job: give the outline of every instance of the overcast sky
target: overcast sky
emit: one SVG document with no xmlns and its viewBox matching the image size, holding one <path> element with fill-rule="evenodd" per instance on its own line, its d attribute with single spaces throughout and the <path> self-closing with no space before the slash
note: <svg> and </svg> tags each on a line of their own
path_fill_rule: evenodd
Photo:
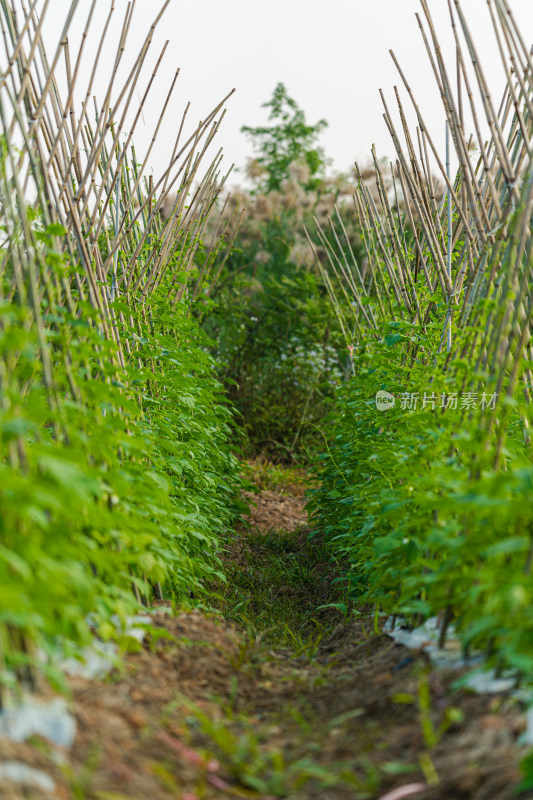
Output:
<svg viewBox="0 0 533 800">
<path fill-rule="evenodd" d="M 243 166 L 251 152 L 249 141 L 239 132 L 242 124 L 255 125 L 266 121 L 261 104 L 269 98 L 277 81 L 285 82 L 290 93 L 304 109 L 310 122 L 325 117 L 330 124 L 321 141 L 336 170 L 347 170 L 355 159 L 366 159 L 373 142 L 384 157 L 392 154 L 392 146 L 383 120 L 379 89 L 383 88 L 392 104 L 393 86 L 400 82 L 388 50 L 393 47 L 413 88 L 435 139 L 444 142 L 444 119 L 441 103 L 414 14 L 421 10 L 418 0 L 268 0 L 172 0 L 154 38 L 145 81 L 166 38 L 169 44 L 153 97 L 135 136 L 140 157 L 146 146 L 176 67 L 181 68 L 174 99 L 161 135 L 161 142 L 150 161 L 156 175 L 164 168 L 186 101 L 192 102 L 192 119 L 199 120 L 235 86 L 217 143 L 224 148 L 227 162 Z M 499 96 L 503 85 L 501 68 L 485 0 L 462 0 L 495 97 Z M 128 45 L 128 54 L 136 54 L 163 0 L 138 0 Z M 96 95 L 104 92 L 114 54 L 112 44 L 118 39 L 127 0 L 115 0 L 116 9 L 96 87 Z M 428 0 L 444 49 L 452 56 L 450 70 L 454 68 L 447 0 Z M 46 35 L 50 51 L 58 37 L 71 0 L 51 0 Z M 110 0 L 100 0 L 89 39 L 83 75 L 88 76 Z M 533 0 L 509 0 L 527 43 L 533 43 Z M 74 55 L 90 4 L 89 0 L 80 0 L 70 38 Z"/>
</svg>

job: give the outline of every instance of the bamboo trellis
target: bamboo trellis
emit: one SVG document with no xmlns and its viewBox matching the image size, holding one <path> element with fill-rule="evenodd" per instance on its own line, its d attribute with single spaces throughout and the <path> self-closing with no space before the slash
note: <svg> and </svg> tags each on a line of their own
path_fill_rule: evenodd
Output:
<svg viewBox="0 0 533 800">
<path fill-rule="evenodd" d="M 381 91 L 385 119 L 396 153 L 388 188 L 383 169 L 372 149 L 373 169 L 380 203 L 376 203 L 362 169 L 356 165 L 358 180 L 354 201 L 368 256 L 368 268 L 364 275 L 336 232 L 340 216 L 330 222 L 330 232 L 317 225 L 318 239 L 328 258 L 320 260 L 313 236 L 308 235 L 349 346 L 380 339 L 386 322 L 403 319 L 426 326 L 435 310 L 435 296 L 440 300 L 442 333 L 438 352 L 448 351 L 444 369 L 453 372 L 456 359 L 467 359 L 472 365 L 471 373 L 491 373 L 499 395 L 513 395 L 520 380 L 520 390 L 530 400 L 532 384 L 531 355 L 533 266 L 531 257 L 533 208 L 533 60 L 507 0 L 486 0 L 507 85 L 500 103 L 496 108 L 461 1 L 447 0 L 456 53 L 454 76 L 446 63 L 427 0 L 421 0 L 422 14 L 415 15 L 442 100 L 445 120 L 451 136 L 459 166 L 453 181 L 439 151 L 439 144 L 431 137 L 409 81 L 392 50 L 391 55 L 417 121 L 414 132 L 408 125 L 406 108 L 398 87 L 394 87 L 400 124 L 395 119 Z M 484 320 L 483 335 L 479 331 L 483 301 L 494 301 Z M 446 188 L 439 203 L 436 198 L 436 174 Z M 465 128 L 468 108 L 475 132 L 469 134 Z M 362 304 L 362 298 L 371 294 L 373 302 Z"/>
</svg>

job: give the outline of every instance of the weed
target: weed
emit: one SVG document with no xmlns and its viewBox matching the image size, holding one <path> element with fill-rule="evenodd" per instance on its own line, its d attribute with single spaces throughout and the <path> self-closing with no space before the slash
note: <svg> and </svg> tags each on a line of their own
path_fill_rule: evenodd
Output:
<svg viewBox="0 0 533 800">
<path fill-rule="evenodd" d="M 460 709 L 450 708 L 446 709 L 440 723 L 436 726 L 433 720 L 434 714 L 431 704 L 431 697 L 428 673 L 426 669 L 420 668 L 418 672 L 416 696 L 406 693 L 398 693 L 392 697 L 393 702 L 417 705 L 420 725 L 426 749 L 419 757 L 420 766 L 429 785 L 435 785 L 440 781 L 431 757 L 431 753 L 441 740 L 445 733 L 452 725 L 462 723 L 464 716 Z"/>
<path fill-rule="evenodd" d="M 254 721 L 242 715 L 230 714 L 216 720 L 188 700 L 182 699 L 183 706 L 187 709 L 189 733 L 192 740 L 197 740 L 199 736 L 208 748 L 207 753 L 210 758 L 214 753 L 236 784 L 253 790 L 278 797 L 286 797 L 311 782 L 324 789 L 340 785 L 347 785 L 369 792 L 376 786 L 377 772 L 373 769 L 363 778 L 358 778 L 350 768 L 343 764 L 322 765 L 309 755 L 294 755 L 289 751 L 283 751 L 273 746 L 269 729 L 265 726 L 259 733 Z M 304 734 L 310 732 L 310 726 L 300 712 L 291 707 L 287 716 L 300 726 Z M 320 752 L 320 746 L 313 747 L 313 741 L 307 743 L 307 750 Z M 275 726 L 272 731 L 275 738 Z"/>
<path fill-rule="evenodd" d="M 285 626 L 287 636 L 292 645 L 292 658 L 299 659 L 304 659 L 310 664 L 314 663 L 318 655 L 320 646 L 323 636 L 322 630 L 315 636 L 306 636 L 292 630 L 289 626 Z M 313 620 L 318 628 L 322 628 L 319 623 Z"/>
</svg>

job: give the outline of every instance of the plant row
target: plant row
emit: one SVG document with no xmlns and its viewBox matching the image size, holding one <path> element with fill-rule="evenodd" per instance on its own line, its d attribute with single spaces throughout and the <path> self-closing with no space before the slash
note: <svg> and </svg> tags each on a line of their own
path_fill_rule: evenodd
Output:
<svg viewBox="0 0 533 800">
<path fill-rule="evenodd" d="M 397 156 L 389 168 L 373 154 L 377 186 L 371 191 L 360 173 L 355 199 L 368 259 L 361 264 L 344 249 L 331 247 L 327 262 L 319 262 L 351 354 L 351 376 L 340 393 L 335 413 L 330 417 L 326 449 L 320 464 L 322 484 L 312 499 L 318 525 L 324 526 L 332 548 L 346 559 L 350 590 L 360 603 L 373 603 L 378 611 L 405 615 L 415 622 L 435 614 L 439 618 L 441 643 L 445 642 L 451 622 L 460 633 L 465 651 L 485 650 L 494 661 L 527 675 L 533 666 L 533 530 L 531 438 L 532 204 L 533 63 L 507 1 L 498 1 L 490 9 L 507 87 L 500 105 L 496 108 L 460 1 L 449 7 L 457 54 L 452 69 L 446 64 L 427 3 L 423 0 L 420 26 L 443 103 L 449 135 L 459 167 L 454 178 L 430 135 L 405 74 L 392 53 L 418 124 L 412 128 L 398 89 L 398 125 L 383 96 L 386 120 Z"/>
<path fill-rule="evenodd" d="M 0 7 L 6 48 L 0 103 L 2 134 L 0 142 L 0 569 L 0 683 L 34 682 L 40 669 L 56 676 L 56 664 L 72 644 L 88 644 L 95 633 L 104 639 L 117 636 L 129 614 L 155 599 L 182 600 L 201 592 L 202 581 L 217 572 L 220 537 L 235 510 L 236 464 L 229 443 L 230 413 L 194 309 L 223 265 L 218 243 L 204 247 L 204 230 L 224 180 L 219 177 L 219 157 L 203 168 L 207 148 L 217 128 L 221 104 L 188 134 L 182 125 L 166 172 L 156 184 L 137 161 L 131 139 L 163 54 L 148 82 L 139 108 L 129 108 L 138 91 L 154 35 L 151 28 L 123 84 L 117 78 L 132 21 L 128 5 L 119 42 L 106 42 L 107 24 L 96 56 L 117 49 L 107 94 L 93 114 L 93 99 L 75 113 L 76 79 L 83 71 L 83 46 L 74 60 L 65 34 L 49 59 L 42 38 L 42 24 L 33 5 L 22 14 L 9 1 Z M 175 78 L 156 128 L 156 135 L 174 90 Z M 90 29 L 93 8 L 85 21 Z"/>
</svg>

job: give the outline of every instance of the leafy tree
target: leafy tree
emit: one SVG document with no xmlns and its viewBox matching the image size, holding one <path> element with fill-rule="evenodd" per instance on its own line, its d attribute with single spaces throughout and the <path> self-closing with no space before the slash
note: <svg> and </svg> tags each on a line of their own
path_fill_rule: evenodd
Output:
<svg viewBox="0 0 533 800">
<path fill-rule="evenodd" d="M 271 99 L 261 107 L 270 109 L 269 119 L 272 125 L 254 127 L 244 126 L 240 129 L 252 140 L 254 149 L 258 155 L 257 161 L 267 173 L 267 178 L 259 185 L 259 190 L 265 193 L 280 189 L 282 182 L 289 177 L 289 169 L 292 162 L 299 161 L 307 164 L 310 176 L 306 188 L 311 189 L 316 188 L 320 182 L 317 176 L 321 168 L 326 162 L 324 150 L 315 144 L 320 134 L 328 125 L 325 119 L 320 120 L 313 126 L 306 122 L 304 111 L 300 108 L 294 99 L 290 97 L 284 84 L 280 82 L 276 86 Z"/>
</svg>

